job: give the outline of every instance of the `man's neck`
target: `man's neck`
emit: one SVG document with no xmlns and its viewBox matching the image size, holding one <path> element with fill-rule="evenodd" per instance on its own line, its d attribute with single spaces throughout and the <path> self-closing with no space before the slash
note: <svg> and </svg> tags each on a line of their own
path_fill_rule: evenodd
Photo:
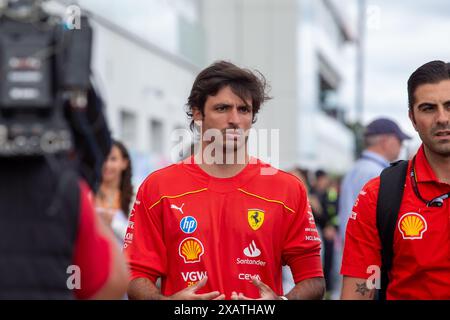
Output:
<svg viewBox="0 0 450 320">
<path fill-rule="evenodd" d="M 194 162 L 199 165 L 199 167 L 209 175 L 213 177 L 220 178 L 229 178 L 235 176 L 239 173 L 246 167 L 249 162 L 249 157 L 246 151 L 243 159 L 238 159 L 242 161 L 237 161 L 235 152 L 232 156 L 232 158 L 229 154 L 229 158 L 233 159 L 230 164 L 227 160 L 226 157 L 220 161 L 214 161 L 210 163 L 201 157 L 202 153 L 196 154 L 194 157 Z"/>
<path fill-rule="evenodd" d="M 439 181 L 444 182 L 442 183 L 450 184 L 450 156 L 448 157 L 442 156 L 429 150 L 425 145 L 424 149 L 427 160 L 429 163 L 432 169 Z"/>
</svg>

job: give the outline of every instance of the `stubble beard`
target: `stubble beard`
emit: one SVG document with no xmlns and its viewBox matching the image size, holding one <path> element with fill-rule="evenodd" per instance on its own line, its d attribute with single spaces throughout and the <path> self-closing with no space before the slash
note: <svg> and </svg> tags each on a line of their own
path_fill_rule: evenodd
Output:
<svg viewBox="0 0 450 320">
<path fill-rule="evenodd" d="M 429 134 L 425 136 L 421 134 L 420 135 L 421 138 L 423 142 L 427 147 L 430 151 L 438 155 L 438 156 L 446 158 L 450 158 L 450 138 L 445 140 L 435 140 L 434 138 L 436 129 L 432 129 Z M 438 129 L 441 130 L 443 129 Z"/>
</svg>

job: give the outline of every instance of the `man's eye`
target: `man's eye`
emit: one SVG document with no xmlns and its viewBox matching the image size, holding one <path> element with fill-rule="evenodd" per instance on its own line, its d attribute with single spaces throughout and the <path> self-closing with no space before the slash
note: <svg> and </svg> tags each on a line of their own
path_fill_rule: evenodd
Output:
<svg viewBox="0 0 450 320">
<path fill-rule="evenodd" d="M 243 107 L 239 108 L 239 111 L 243 113 L 249 113 L 250 111 L 251 110 L 247 107 Z"/>
<path fill-rule="evenodd" d="M 434 108 L 434 107 L 430 105 L 425 105 L 423 106 L 422 106 L 421 110 L 424 112 L 430 112 L 435 109 Z"/>
<path fill-rule="evenodd" d="M 216 109 L 218 111 L 225 111 L 226 110 L 226 106 L 217 106 Z"/>
</svg>

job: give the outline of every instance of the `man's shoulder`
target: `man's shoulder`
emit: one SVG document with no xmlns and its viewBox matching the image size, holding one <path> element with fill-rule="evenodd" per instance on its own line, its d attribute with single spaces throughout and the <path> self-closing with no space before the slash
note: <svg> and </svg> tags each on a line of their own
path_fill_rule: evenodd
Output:
<svg viewBox="0 0 450 320">
<path fill-rule="evenodd" d="M 378 194 L 380 188 L 381 182 L 381 176 L 383 172 L 387 170 L 393 172 L 393 170 L 400 169 L 399 163 L 400 164 L 402 164 L 402 161 L 400 161 L 396 164 L 393 164 L 389 167 L 386 168 L 381 171 L 379 175 L 369 180 L 364 186 L 365 190 L 373 193 Z M 403 163 L 404 164 L 406 164 L 407 168 L 410 168 L 411 164 L 411 162 Z M 403 162 L 407 162 L 404 159 Z"/>
<path fill-rule="evenodd" d="M 151 198 L 156 197 L 163 195 L 169 195 L 181 193 L 186 187 L 194 182 L 194 181 L 183 167 L 183 163 L 179 162 L 157 170 L 148 175 L 145 179 L 141 184 L 139 188 L 139 192 L 144 193 L 146 196 L 151 195 L 150 199 Z"/>
<path fill-rule="evenodd" d="M 301 188 L 306 189 L 303 183 L 299 178 L 292 174 L 280 169 L 276 168 L 269 164 L 262 161 L 258 160 L 261 168 L 260 173 L 258 178 L 259 180 L 269 184 L 273 187 L 282 185 L 291 189 L 294 188 L 294 189 Z"/>
<path fill-rule="evenodd" d="M 298 188 L 302 189 L 306 191 L 306 188 L 302 180 L 300 179 L 296 176 L 288 172 L 279 169 L 277 179 L 282 183 L 288 184 L 287 185 L 291 188 Z"/>
<path fill-rule="evenodd" d="M 143 184 L 155 183 L 162 179 L 167 179 L 179 175 L 182 169 L 180 163 L 175 163 L 170 165 L 169 165 L 160 169 L 158 169 L 152 172 L 144 179 Z"/>
<path fill-rule="evenodd" d="M 250 180 L 248 184 L 243 187 L 247 191 L 268 199 L 279 201 L 291 208 L 295 208 L 299 206 L 299 201 L 306 201 L 307 195 L 306 188 L 301 180 L 295 176 L 289 173 L 265 163 L 261 162 L 261 171 L 255 180 Z"/>
<path fill-rule="evenodd" d="M 380 165 L 374 164 L 367 161 L 363 159 L 359 159 L 354 165 L 347 173 L 342 181 L 342 191 L 345 195 L 346 193 L 353 194 L 356 190 L 360 191 L 359 190 L 370 181 L 374 179 L 380 175 L 383 169 Z"/>
<path fill-rule="evenodd" d="M 371 175 L 375 176 L 380 174 L 384 167 L 379 163 L 369 160 L 365 158 L 359 158 L 355 163 L 354 165 L 350 171 L 351 172 L 362 175 Z"/>
<path fill-rule="evenodd" d="M 363 203 L 366 205 L 373 206 L 377 203 L 379 189 L 380 185 L 380 177 L 378 176 L 370 179 L 359 188 L 354 188 L 354 198 L 351 202 L 351 207 L 347 208 L 348 211 L 352 207 L 354 211 L 356 207 L 361 207 L 357 205 Z M 345 197 L 349 198 L 350 194 L 350 190 L 344 187 L 341 191 L 341 200 Z"/>
<path fill-rule="evenodd" d="M 146 189 L 150 187 L 158 184 L 167 179 L 172 179 L 173 177 L 178 175 L 180 171 L 178 165 L 179 164 L 172 164 L 165 167 L 156 170 L 147 175 L 147 177 L 142 181 L 140 185 L 140 189 L 146 188 Z"/>
<path fill-rule="evenodd" d="M 363 190 L 369 191 L 370 192 L 377 193 L 379 189 L 380 185 L 380 176 L 375 176 L 377 177 L 372 178 L 364 185 Z"/>
</svg>

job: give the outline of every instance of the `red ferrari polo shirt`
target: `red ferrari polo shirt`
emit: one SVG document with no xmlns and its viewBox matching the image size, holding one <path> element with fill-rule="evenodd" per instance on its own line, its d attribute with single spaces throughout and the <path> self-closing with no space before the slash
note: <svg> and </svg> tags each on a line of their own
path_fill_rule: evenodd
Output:
<svg viewBox="0 0 450 320">
<path fill-rule="evenodd" d="M 444 201 L 443 207 L 427 207 L 425 203 L 416 196 L 409 175 L 411 171 L 412 162 L 410 160 L 402 203 L 398 217 L 394 237 L 394 247 L 393 266 L 389 275 L 391 279 L 387 290 L 387 299 L 450 299 L 450 200 Z M 376 223 L 376 207 L 380 180 L 378 176 L 367 183 L 359 194 L 348 222 L 341 273 L 345 276 L 360 278 L 367 278 L 373 274 L 367 269 L 371 266 L 381 266 L 381 246 Z M 415 167 L 417 186 L 423 199 L 430 200 L 450 191 L 450 185 L 440 182 L 436 177 L 426 158 L 423 145 L 416 155 Z"/>
<path fill-rule="evenodd" d="M 305 188 L 296 177 L 281 171 L 268 170 L 269 166 L 258 161 L 248 165 L 238 174 L 231 178 L 222 179 L 209 176 L 196 164 L 189 164 L 192 158 L 184 163 L 178 163 L 153 173 L 141 185 L 130 219 L 128 231 L 125 239 L 124 250 L 128 257 L 132 278 L 145 277 L 155 281 L 158 276 L 162 278 L 161 292 L 165 295 L 171 295 L 197 282 L 207 275 L 209 281 L 198 293 L 217 291 L 224 293 L 229 300 L 233 291 L 240 292 L 251 298 L 259 298 L 259 291 L 249 280 L 255 276 L 272 288 L 278 295 L 282 294 L 282 277 L 281 268 L 284 263 L 290 265 L 296 282 L 310 278 L 323 276 L 320 255 L 320 241 L 308 201 Z M 276 174 L 264 174 L 265 170 Z"/>
</svg>

